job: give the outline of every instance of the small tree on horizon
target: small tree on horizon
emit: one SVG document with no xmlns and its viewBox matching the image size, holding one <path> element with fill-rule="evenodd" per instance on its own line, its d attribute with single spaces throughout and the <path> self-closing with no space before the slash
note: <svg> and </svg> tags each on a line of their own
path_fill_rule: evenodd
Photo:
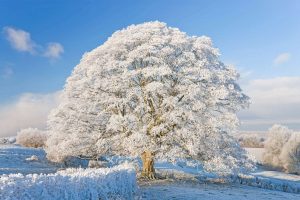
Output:
<svg viewBox="0 0 300 200">
<path fill-rule="evenodd" d="M 49 160 L 60 162 L 69 156 L 78 156 L 82 155 L 95 157 L 104 154 L 139 156 L 146 151 L 154 154 L 156 159 L 163 159 L 172 161 L 178 158 L 190 158 L 198 160 L 210 166 L 210 161 L 220 162 L 231 170 L 246 166 L 248 164 L 246 154 L 229 134 L 235 130 L 238 125 L 236 111 L 248 106 L 249 98 L 243 94 L 237 82 L 238 74 L 234 68 L 226 65 L 219 61 L 219 51 L 212 46 L 212 41 L 207 37 L 191 37 L 175 28 L 167 27 L 166 23 L 156 22 L 150 22 L 132 26 L 116 32 L 102 45 L 83 56 L 79 65 L 77 65 L 66 83 L 61 104 L 49 115 L 48 126 L 49 137 L 46 150 Z"/>
</svg>

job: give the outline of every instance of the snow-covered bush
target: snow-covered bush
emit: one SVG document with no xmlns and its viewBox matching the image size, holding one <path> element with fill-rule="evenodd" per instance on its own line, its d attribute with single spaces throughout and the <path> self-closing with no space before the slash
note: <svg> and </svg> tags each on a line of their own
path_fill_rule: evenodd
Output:
<svg viewBox="0 0 300 200">
<path fill-rule="evenodd" d="M 109 163 L 106 161 L 89 160 L 88 167 L 93 168 L 105 168 L 109 166 Z"/>
<path fill-rule="evenodd" d="M 289 173 L 296 173 L 300 175 L 300 133 L 296 132 L 294 133 L 293 133 L 289 139 L 284 145 L 282 149 L 282 151 L 280 155 L 280 159 L 283 164 L 283 168 Z"/>
<path fill-rule="evenodd" d="M 59 106 L 50 113 L 48 120 L 49 137 L 46 147 L 47 157 L 53 161 L 59 162 L 70 156 L 83 156 L 95 157 L 105 154 L 139 156 L 145 151 L 149 151 L 155 154 L 155 159 L 173 161 L 177 158 L 190 158 L 208 163 L 216 159 L 226 165 L 234 164 L 229 169 L 245 167 L 248 162 L 245 152 L 233 137 L 228 135 L 238 127 L 237 111 L 247 106 L 249 98 L 243 94 L 237 82 L 239 75 L 234 68 L 224 64 L 219 59 L 219 50 L 214 48 L 210 38 L 204 36 L 200 37 L 191 37 L 175 28 L 168 27 L 165 23 L 157 22 L 151 22 L 132 26 L 116 32 L 101 46 L 85 54 L 68 79 L 63 92 L 63 99 Z M 233 162 L 227 162 L 228 156 L 232 156 Z"/>
<path fill-rule="evenodd" d="M 300 133 L 294 132 L 286 127 L 279 125 L 275 125 L 270 128 L 267 139 L 265 143 L 265 151 L 263 157 L 263 162 L 268 165 L 279 168 L 291 173 L 300 173 Z"/>
<path fill-rule="evenodd" d="M 16 142 L 16 138 L 14 137 L 3 137 L 5 138 L 0 138 L 0 144 L 12 144 Z"/>
<path fill-rule="evenodd" d="M 66 170 L 60 171 L 54 174 L 31 174 L 27 175 L 17 174 L 1 175 L 0 180 L 0 199 L 10 200 L 29 199 L 49 199 L 53 200 L 68 199 L 77 200 L 88 199 L 92 200 L 107 199 L 133 199 L 136 188 L 136 175 L 133 167 L 127 164 L 123 164 L 112 168 L 98 169 L 87 169 L 77 168 L 79 169 L 70 168 Z"/>
<path fill-rule="evenodd" d="M 255 136 L 251 135 L 253 136 L 243 136 L 239 137 L 239 139 L 238 140 L 241 146 L 247 148 L 263 148 L 264 146 L 264 138 Z"/>
<path fill-rule="evenodd" d="M 280 167 L 284 166 L 280 158 L 281 153 L 284 145 L 289 139 L 293 131 L 284 126 L 278 125 L 277 124 L 272 126 L 269 130 L 266 142 L 265 143 L 265 151 L 263 156 L 263 160 L 265 164 L 268 164 L 275 167 Z"/>
<path fill-rule="evenodd" d="M 36 128 L 26 128 L 28 129 L 23 129 L 17 133 L 16 142 L 16 143 L 26 147 L 35 147 L 33 148 L 43 147 L 47 138 L 47 135 L 45 131 L 40 130 Z"/>
</svg>

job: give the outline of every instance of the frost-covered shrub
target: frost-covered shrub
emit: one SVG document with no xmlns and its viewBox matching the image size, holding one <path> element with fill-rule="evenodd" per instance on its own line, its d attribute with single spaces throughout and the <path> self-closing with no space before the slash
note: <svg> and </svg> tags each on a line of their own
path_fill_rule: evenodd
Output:
<svg viewBox="0 0 300 200">
<path fill-rule="evenodd" d="M 280 168 L 290 173 L 300 173 L 300 133 L 293 131 L 284 126 L 279 125 L 275 125 L 270 128 L 267 139 L 265 143 L 265 151 L 263 157 L 263 162 L 268 165 L 275 167 Z"/>
<path fill-rule="evenodd" d="M 59 163 L 69 156 L 83 156 L 95 157 L 102 155 L 116 155 L 139 156 L 146 150 L 155 154 L 155 159 L 173 161 L 177 158 L 190 158 L 207 163 L 211 160 L 218 159 L 230 169 L 243 168 L 247 162 L 247 158 L 237 142 L 229 133 L 234 132 L 239 124 L 236 113 L 240 110 L 248 106 L 249 99 L 242 91 L 237 82 L 239 75 L 234 68 L 221 62 L 218 49 L 214 48 L 211 39 L 204 36 L 200 37 L 190 36 L 176 28 L 168 27 L 165 23 L 157 22 L 150 22 L 137 25 L 133 25 L 114 33 L 104 44 L 85 54 L 66 82 L 60 105 L 52 111 L 48 118 L 49 137 L 46 150 L 48 159 Z M 233 162 L 227 162 L 228 155 L 232 157 Z"/>
<path fill-rule="evenodd" d="M 0 199 L 10 200 L 29 199 L 45 199 L 58 200 L 63 199 L 81 200 L 85 199 L 94 200 L 104 199 L 102 200 L 116 199 L 125 200 L 134 199 L 134 193 L 137 187 L 136 180 L 136 175 L 132 166 L 128 164 L 125 164 L 111 168 L 93 169 L 71 168 L 52 174 L 32 174 L 26 175 L 18 174 L 0 175 Z"/>
<path fill-rule="evenodd" d="M 300 175 L 300 133 L 293 133 L 289 139 L 284 145 L 282 149 L 282 151 L 279 158 L 283 164 L 283 168 L 289 173 L 296 173 Z"/>
<path fill-rule="evenodd" d="M 106 161 L 89 160 L 88 167 L 93 168 L 105 168 L 109 166 L 109 163 Z"/>
<path fill-rule="evenodd" d="M 238 140 L 241 146 L 247 148 L 263 148 L 264 146 L 264 138 L 255 136 L 242 136 L 244 137 L 240 137 Z"/>
<path fill-rule="evenodd" d="M 12 144 L 16 142 L 16 138 L 14 137 L 3 137 L 5 138 L 0 138 L 0 144 Z"/>
<path fill-rule="evenodd" d="M 16 143 L 26 147 L 35 147 L 33 148 L 43 147 L 47 138 L 47 135 L 45 131 L 40 130 L 36 128 L 28 128 L 26 129 L 22 129 L 22 130 L 18 132 L 16 139 Z"/>
<path fill-rule="evenodd" d="M 282 149 L 284 145 L 289 139 L 293 131 L 284 126 L 278 125 L 273 125 L 269 130 L 265 144 L 265 151 L 263 155 L 263 162 L 274 167 L 282 167 L 283 165 L 282 160 L 281 162 L 280 156 Z"/>
</svg>

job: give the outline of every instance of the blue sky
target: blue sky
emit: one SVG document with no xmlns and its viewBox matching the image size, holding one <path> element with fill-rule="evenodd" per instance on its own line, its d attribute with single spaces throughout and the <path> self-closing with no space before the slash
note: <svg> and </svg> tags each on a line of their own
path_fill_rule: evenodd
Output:
<svg viewBox="0 0 300 200">
<path fill-rule="evenodd" d="M 254 97 L 260 92 L 264 94 L 264 91 L 256 91 L 255 85 L 260 88 L 261 84 L 277 85 L 271 81 L 288 85 L 284 88 L 288 90 L 290 84 L 297 84 L 300 72 L 300 1 L 294 0 L 262 0 L 240 1 L 228 0 L 224 1 L 216 0 L 181 1 L 177 0 L 169 1 L 150 0 L 140 1 L 117 1 L 113 0 L 107 1 L 79 1 L 63 0 L 39 1 L 25 0 L 21 1 L 11 0 L 0 0 L 0 108 L 18 102 L 24 93 L 37 94 L 50 94 L 62 89 L 65 81 L 76 64 L 78 64 L 83 53 L 100 45 L 115 31 L 129 25 L 156 20 L 162 21 L 173 27 L 177 27 L 190 35 L 206 35 L 212 38 L 215 46 L 219 48 L 222 54 L 221 59 L 228 64 L 234 64 L 242 74 L 240 81 L 246 92 L 253 93 Z M 9 30 L 22 31 L 31 37 L 27 41 L 33 46 L 16 47 L 9 38 Z M 242 119 L 260 119 L 260 115 L 248 113 L 241 113 Z M 60 49 L 49 54 L 49 47 L 52 43 L 60 45 Z M 298 123 L 300 116 L 294 114 L 283 119 L 291 118 Z M 293 85 L 293 89 L 300 94 L 299 89 Z M 277 88 L 268 88 L 274 92 Z"/>
</svg>

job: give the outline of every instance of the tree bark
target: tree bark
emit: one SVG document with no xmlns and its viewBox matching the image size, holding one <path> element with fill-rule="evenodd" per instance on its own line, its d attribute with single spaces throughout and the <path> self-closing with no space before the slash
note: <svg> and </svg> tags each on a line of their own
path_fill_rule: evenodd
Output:
<svg viewBox="0 0 300 200">
<path fill-rule="evenodd" d="M 142 176 L 150 179 L 155 179 L 155 175 L 154 162 L 154 154 L 152 152 L 145 150 L 147 151 L 145 151 L 141 154 L 141 158 L 143 163 Z"/>
</svg>

